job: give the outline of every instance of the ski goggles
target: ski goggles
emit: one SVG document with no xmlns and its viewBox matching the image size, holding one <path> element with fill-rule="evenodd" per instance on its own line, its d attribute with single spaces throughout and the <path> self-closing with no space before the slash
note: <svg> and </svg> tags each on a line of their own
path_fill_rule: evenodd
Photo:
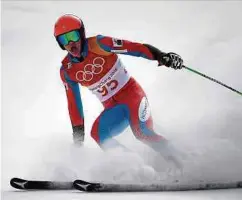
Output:
<svg viewBox="0 0 242 200">
<path fill-rule="evenodd" d="M 79 30 L 73 30 L 75 31 L 71 31 L 67 33 L 57 36 L 57 39 L 60 44 L 64 46 L 69 44 L 69 42 L 74 41 L 72 42 L 76 42 L 80 40 L 80 34 Z"/>
</svg>

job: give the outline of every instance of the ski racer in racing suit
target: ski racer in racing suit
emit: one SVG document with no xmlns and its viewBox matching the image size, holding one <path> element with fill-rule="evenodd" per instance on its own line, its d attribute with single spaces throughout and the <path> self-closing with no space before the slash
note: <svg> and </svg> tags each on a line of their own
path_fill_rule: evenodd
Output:
<svg viewBox="0 0 242 200">
<path fill-rule="evenodd" d="M 130 126 L 135 137 L 155 150 L 167 158 L 173 158 L 172 154 L 168 153 L 164 150 L 167 140 L 153 130 L 153 124 L 148 101 L 145 93 L 141 87 L 134 78 L 130 75 L 121 61 L 117 54 L 134 56 L 157 61 L 159 65 L 164 65 L 176 69 L 182 69 L 183 59 L 178 55 L 174 53 L 165 53 L 149 44 L 143 44 L 101 35 L 86 38 L 84 25 L 81 19 L 73 15 L 63 15 L 57 20 L 54 30 L 54 35 L 61 48 L 68 51 L 68 53 L 63 60 L 60 70 L 60 75 L 65 87 L 67 97 L 69 114 L 73 130 L 73 139 L 75 144 L 82 144 L 84 141 L 84 118 L 83 107 L 79 88 L 79 84 L 89 89 L 102 103 L 104 109 L 97 118 L 92 126 L 91 136 L 101 148 L 104 148 L 106 140 L 116 142 L 113 137 L 119 134 L 128 126 Z"/>
</svg>

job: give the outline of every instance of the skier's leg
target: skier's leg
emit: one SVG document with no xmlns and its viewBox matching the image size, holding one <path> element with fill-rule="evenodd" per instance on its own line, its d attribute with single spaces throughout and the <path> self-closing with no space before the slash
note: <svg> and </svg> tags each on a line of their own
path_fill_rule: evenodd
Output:
<svg viewBox="0 0 242 200">
<path fill-rule="evenodd" d="M 153 121 L 150 110 L 149 104 L 147 99 L 146 96 L 142 96 L 144 97 L 137 99 L 136 97 L 136 103 L 131 103 L 129 104 L 130 124 L 132 130 L 136 138 L 152 147 L 154 150 L 159 152 L 159 150 L 156 144 L 161 144 L 166 143 L 167 140 L 162 136 L 156 133 L 153 129 Z"/>
<path fill-rule="evenodd" d="M 125 111 L 125 105 L 115 105 L 117 106 L 107 109 L 105 109 L 99 116 L 95 121 L 92 127 L 91 134 L 92 138 L 96 141 L 101 148 L 105 150 L 105 149 L 115 147 L 121 147 L 125 148 L 125 147 L 116 141 L 113 137 L 119 135 L 129 124 L 129 122 L 127 114 Z"/>
<path fill-rule="evenodd" d="M 130 116 L 130 125 L 133 132 L 136 138 L 144 143 L 150 147 L 157 152 L 159 152 L 165 159 L 170 160 L 178 167 L 182 167 L 181 166 L 180 162 L 176 156 L 177 151 L 171 145 L 164 137 L 156 133 L 153 129 L 153 122 L 147 97 L 145 95 L 142 89 L 139 95 L 134 95 L 135 98 L 131 100 L 129 104 Z"/>
</svg>

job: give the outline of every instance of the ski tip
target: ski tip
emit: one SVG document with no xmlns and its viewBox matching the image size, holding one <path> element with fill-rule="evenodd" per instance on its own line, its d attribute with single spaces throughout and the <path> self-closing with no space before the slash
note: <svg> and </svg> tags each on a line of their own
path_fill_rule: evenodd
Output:
<svg viewBox="0 0 242 200">
<path fill-rule="evenodd" d="M 100 184 L 98 183 L 92 183 L 81 180 L 75 180 L 73 183 L 73 187 L 78 190 L 86 192 L 92 192 L 97 191 L 100 186 Z"/>
<path fill-rule="evenodd" d="M 18 189 L 25 189 L 25 185 L 28 181 L 24 179 L 16 178 L 12 178 L 10 181 L 10 185 L 15 188 Z"/>
</svg>

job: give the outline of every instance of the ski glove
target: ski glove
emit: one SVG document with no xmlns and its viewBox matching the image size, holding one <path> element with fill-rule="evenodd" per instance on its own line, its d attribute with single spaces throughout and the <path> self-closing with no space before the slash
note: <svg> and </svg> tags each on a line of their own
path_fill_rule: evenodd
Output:
<svg viewBox="0 0 242 200">
<path fill-rule="evenodd" d="M 158 64 L 159 66 L 164 65 L 168 67 L 170 67 L 176 69 L 181 69 L 183 64 L 183 61 L 181 57 L 177 54 L 172 52 L 168 53 L 165 53 L 161 51 L 157 48 L 149 44 L 142 44 L 147 47 L 152 54 L 153 55 L 153 59 L 158 61 Z"/>
<path fill-rule="evenodd" d="M 159 60 L 159 65 L 165 65 L 166 67 L 170 67 L 176 70 L 179 69 L 181 69 L 183 66 L 183 59 L 178 54 L 171 52 L 169 53 L 167 53 L 162 56 L 160 62 Z"/>
<path fill-rule="evenodd" d="M 84 132 L 84 125 L 80 125 L 76 126 L 73 126 L 73 140 L 74 144 L 78 146 L 82 146 L 83 145 L 85 133 Z"/>
</svg>

